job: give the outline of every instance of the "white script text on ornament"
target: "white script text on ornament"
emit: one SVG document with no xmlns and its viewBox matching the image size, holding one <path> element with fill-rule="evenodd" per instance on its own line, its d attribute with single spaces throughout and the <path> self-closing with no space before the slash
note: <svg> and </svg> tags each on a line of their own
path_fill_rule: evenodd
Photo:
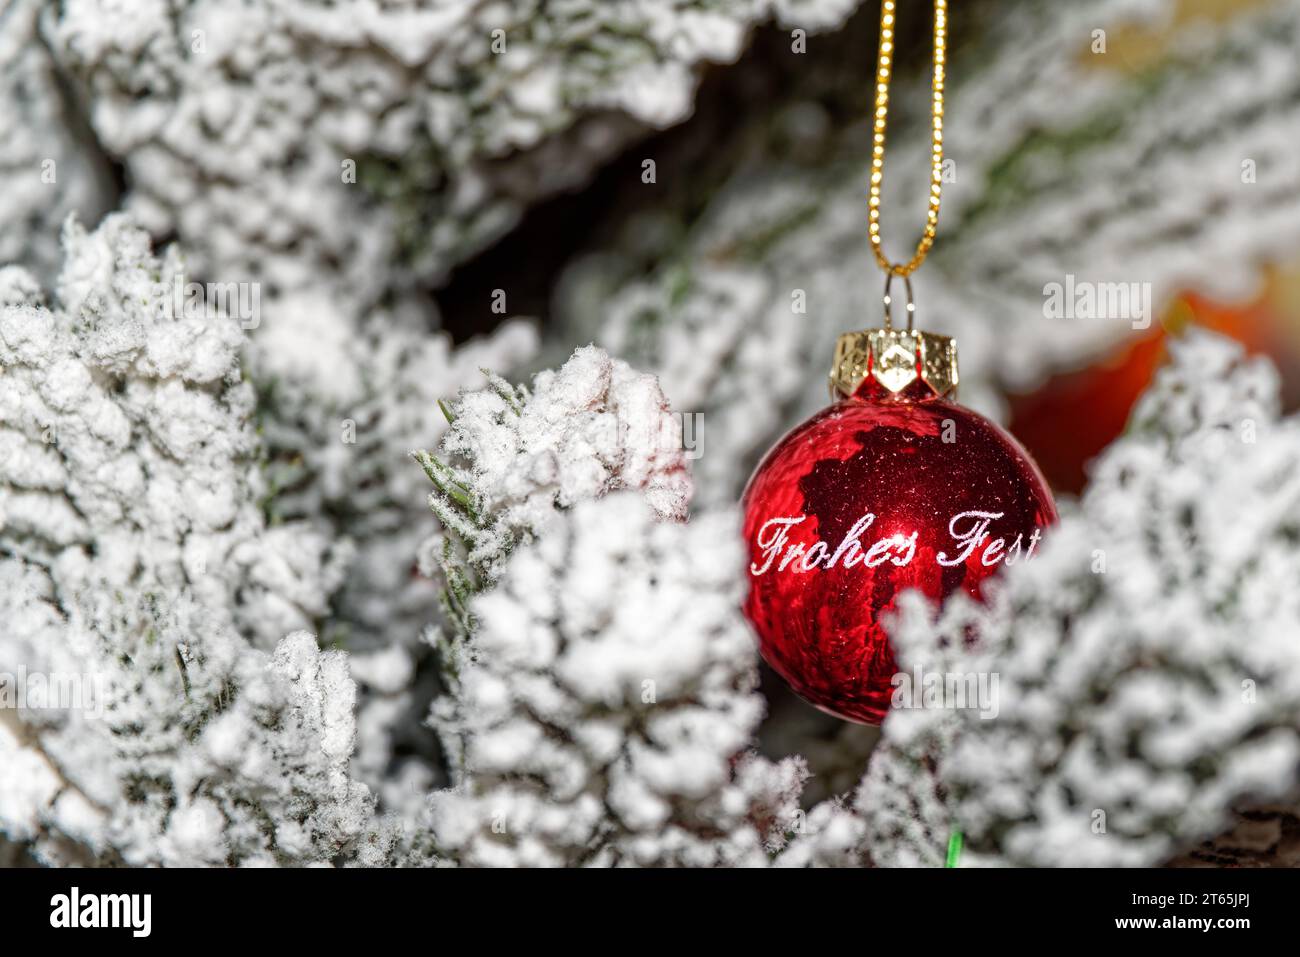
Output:
<svg viewBox="0 0 1300 957">
<path fill-rule="evenodd" d="M 809 572 L 815 569 L 851 568 L 858 564 L 868 568 L 878 567 L 888 561 L 898 566 L 909 565 L 915 558 L 918 532 L 907 535 L 896 533 L 878 538 L 869 546 L 864 545 L 862 537 L 876 521 L 876 514 L 868 512 L 858 519 L 832 551 L 831 543 L 819 541 L 810 546 L 789 540 L 789 529 L 806 521 L 807 515 L 772 518 L 763 523 L 757 535 L 756 544 L 762 551 L 761 561 L 752 562 L 750 568 L 752 575 L 763 575 L 774 566 L 778 571 Z M 992 538 L 988 531 L 990 524 L 1004 516 L 1002 512 L 971 510 L 955 514 L 947 526 L 955 549 L 934 553 L 937 565 L 948 567 L 963 564 L 980 548 L 980 562 L 986 566 L 1014 564 L 1023 555 L 1029 561 L 1041 537 L 1041 529 L 1035 528 L 1026 545 L 1023 534 L 1018 534 L 1009 544 L 1005 538 Z"/>
</svg>

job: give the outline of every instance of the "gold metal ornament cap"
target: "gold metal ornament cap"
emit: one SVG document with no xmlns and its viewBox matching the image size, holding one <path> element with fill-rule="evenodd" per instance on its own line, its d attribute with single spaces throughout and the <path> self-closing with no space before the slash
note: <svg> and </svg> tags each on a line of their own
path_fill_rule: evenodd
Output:
<svg viewBox="0 0 1300 957">
<path fill-rule="evenodd" d="M 954 397 L 959 379 L 955 338 L 925 332 L 885 328 L 875 328 L 844 334 L 839 338 L 830 375 L 831 399 L 847 398 L 854 395 L 869 377 L 890 393 L 898 394 L 919 379 L 941 397 Z"/>
</svg>

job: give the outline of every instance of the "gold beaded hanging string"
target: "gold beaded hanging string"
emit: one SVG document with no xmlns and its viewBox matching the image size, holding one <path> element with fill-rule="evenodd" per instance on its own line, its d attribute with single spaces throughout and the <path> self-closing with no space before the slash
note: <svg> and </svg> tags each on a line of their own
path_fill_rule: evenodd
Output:
<svg viewBox="0 0 1300 957">
<path fill-rule="evenodd" d="M 882 0 L 873 133 L 873 142 L 868 209 L 868 230 L 872 251 L 878 264 L 887 274 L 887 280 L 897 275 L 905 279 L 921 265 L 933 244 L 936 233 L 940 206 L 942 179 L 944 91 L 946 56 L 947 0 L 936 0 L 934 4 L 931 165 L 930 187 L 925 227 L 912 258 L 904 263 L 892 263 L 883 252 L 879 219 L 890 84 L 894 52 L 895 0 Z M 912 307 L 909 287 L 909 320 Z"/>
<path fill-rule="evenodd" d="M 895 49 L 896 0 L 882 0 L 868 212 L 868 230 L 873 255 L 885 274 L 883 326 L 842 335 L 838 340 L 829 381 L 833 398 L 853 397 L 868 378 L 891 393 L 900 394 L 919 378 L 938 396 L 952 397 L 958 384 L 956 345 L 952 338 L 914 329 L 915 306 L 910 276 L 923 263 L 935 240 L 940 206 L 943 168 L 943 129 L 947 26 L 947 0 L 934 0 L 931 156 L 930 187 L 925 226 L 910 261 L 894 263 L 883 252 L 879 218 L 881 202 L 890 85 Z M 894 279 L 901 277 L 906 295 L 906 330 L 894 329 L 891 287 Z"/>
</svg>

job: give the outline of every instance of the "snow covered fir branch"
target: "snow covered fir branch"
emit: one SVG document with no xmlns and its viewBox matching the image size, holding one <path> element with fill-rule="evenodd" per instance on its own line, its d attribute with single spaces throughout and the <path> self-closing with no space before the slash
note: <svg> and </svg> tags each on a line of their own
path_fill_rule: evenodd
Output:
<svg viewBox="0 0 1300 957">
<path fill-rule="evenodd" d="M 1190 333 L 1135 413 L 1132 429 L 1103 456 L 1089 491 L 1045 543 L 1041 559 L 1010 570 L 988 605 L 912 606 L 894 633 L 904 664 L 939 673 L 998 671 L 1002 684 L 998 722 L 961 710 L 895 710 L 856 795 L 800 811 L 803 759 L 762 757 L 753 746 L 765 705 L 756 691 L 757 655 L 739 608 L 745 577 L 734 517 L 724 508 L 683 518 L 690 485 L 680 447 L 663 441 L 668 404 L 653 379 L 590 347 L 523 390 L 496 377 L 446 404 L 451 425 L 432 471 L 433 504 L 478 576 L 455 641 L 441 643 L 456 665 L 431 714 L 452 774 L 397 820 L 355 772 L 357 689 L 344 651 L 321 652 L 312 636 L 341 586 L 337 558 L 309 522 L 268 525 L 252 390 L 239 371 L 239 324 L 171 316 L 167 285 L 176 254 L 154 258 L 142 231 L 115 217 L 91 235 L 70 224 L 58 296 L 47 306 L 30 276 L 3 273 L 6 664 L 99 677 L 99 712 L 6 712 L 4 830 L 49 863 L 242 863 L 430 861 L 467 864 L 936 864 L 954 825 L 967 834 L 969 863 L 1158 863 L 1222 830 L 1239 801 L 1295 798 L 1300 661 L 1284 637 L 1294 633 L 1296 422 L 1277 417 L 1275 373 L 1222 340 Z"/>
<path fill-rule="evenodd" d="M 750 580 L 738 498 L 763 449 L 825 402 L 826 366 L 837 333 L 876 324 L 880 287 L 863 233 L 870 147 L 867 34 L 879 10 L 856 0 L 680 0 L 524 2 L 251 0 L 234 6 L 178 0 L 13 0 L 0 17 L 0 215 L 0 832 L 0 866 L 1155 866 L 1173 863 L 1300 864 L 1300 424 L 1288 366 L 1197 328 L 1166 333 L 1167 359 L 1029 561 L 1001 571 L 981 601 L 907 596 L 888 624 L 899 672 L 920 689 L 874 729 L 838 722 L 775 690 L 743 611 Z M 990 0 L 953 27 L 941 237 L 918 285 L 918 318 L 961 343 L 963 401 L 1004 422 L 1009 398 L 1149 340 L 1175 297 L 1190 290 L 1240 303 L 1285 278 L 1299 248 L 1300 1 L 1281 0 L 1207 18 L 1177 0 Z M 916 75 L 896 80 L 884 233 L 907 236 L 927 169 L 926 91 Z M 1139 286 L 1123 318 L 1047 315 L 1048 288 L 1080 282 Z M 991 708 L 947 707 L 944 690 L 985 680 Z"/>
<path fill-rule="evenodd" d="M 180 268 L 178 256 L 153 257 L 146 233 L 114 215 L 92 234 L 69 222 L 56 298 L 48 305 L 34 278 L 15 268 L 4 270 L 0 335 L 0 438 L 3 442 L 0 544 L 5 628 L 0 659 L 9 682 L 20 664 L 30 673 L 85 676 L 80 700 L 19 711 L 4 708 L 0 737 L 3 831 L 48 864 L 220 864 L 328 861 L 350 850 L 371 818 L 369 789 L 350 778 L 355 689 L 342 654 L 322 651 L 308 632 L 343 579 L 344 550 L 304 522 L 270 526 L 258 504 L 265 493 L 254 422 L 255 390 L 238 372 L 243 333 L 235 319 L 171 315 L 170 281 Z"/>
<path fill-rule="evenodd" d="M 986 605 L 955 598 L 939 613 L 925 601 L 911 601 L 892 632 L 905 673 L 917 669 L 938 679 L 940 705 L 892 711 L 853 801 L 817 807 L 808 818 L 823 829 L 788 851 L 802 862 L 941 866 L 954 829 L 965 836 L 964 863 L 1052 866 L 1148 866 L 1161 864 L 1227 828 L 1234 808 L 1254 802 L 1291 807 L 1300 795 L 1300 613 L 1294 593 L 1300 508 L 1300 418 L 1278 418 L 1276 371 L 1227 340 L 1196 332 L 1173 344 L 1172 360 L 1136 407 L 1130 429 L 1098 460 L 1088 492 L 1051 533 L 1039 560 L 1008 569 Z M 942 705 L 943 678 L 994 674 L 999 681 L 996 721 L 977 709 Z"/>
</svg>

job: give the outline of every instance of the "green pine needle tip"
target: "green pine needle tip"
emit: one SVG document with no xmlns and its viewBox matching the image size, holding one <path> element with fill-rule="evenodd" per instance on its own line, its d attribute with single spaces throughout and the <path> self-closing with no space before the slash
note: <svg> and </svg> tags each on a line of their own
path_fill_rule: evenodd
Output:
<svg viewBox="0 0 1300 957">
<path fill-rule="evenodd" d="M 963 837 L 962 832 L 958 829 L 954 828 L 949 839 L 945 864 L 945 868 L 953 868 L 957 867 L 963 844 Z"/>
</svg>

